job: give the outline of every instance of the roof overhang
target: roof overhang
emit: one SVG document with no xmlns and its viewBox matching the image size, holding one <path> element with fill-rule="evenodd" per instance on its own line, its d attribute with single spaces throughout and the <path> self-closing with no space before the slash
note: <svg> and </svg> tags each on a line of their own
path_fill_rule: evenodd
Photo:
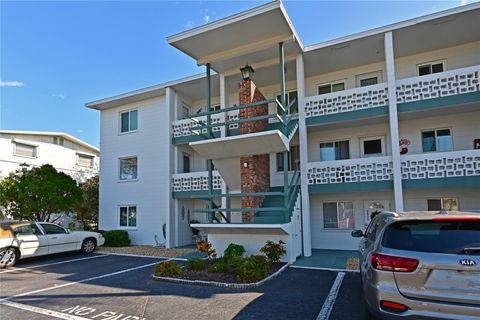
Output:
<svg viewBox="0 0 480 320">
<path fill-rule="evenodd" d="M 263 66 L 267 63 L 278 63 L 278 42 L 285 42 L 285 55 L 301 54 L 303 48 L 281 1 L 274 1 L 238 14 L 168 37 L 168 43 L 196 60 L 199 65 L 209 63 L 215 71 L 227 74 L 238 71 L 239 67 L 249 64 L 255 68 L 257 64 Z"/>
</svg>

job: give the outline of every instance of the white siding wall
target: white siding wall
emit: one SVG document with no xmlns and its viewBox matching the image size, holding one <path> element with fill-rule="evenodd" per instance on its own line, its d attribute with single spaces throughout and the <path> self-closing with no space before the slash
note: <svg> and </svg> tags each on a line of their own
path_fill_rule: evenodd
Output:
<svg viewBox="0 0 480 320">
<path fill-rule="evenodd" d="M 464 189 L 424 189 L 408 190 L 404 191 L 405 210 L 408 211 L 423 210 L 427 210 L 427 199 L 450 198 L 458 198 L 459 210 L 480 210 L 479 189 Z"/>
<path fill-rule="evenodd" d="M 102 152 L 100 188 L 100 228 L 105 230 L 120 229 L 119 220 L 119 206 L 127 204 L 137 205 L 137 227 L 130 230 L 130 236 L 134 244 L 155 244 L 154 238 L 155 234 L 163 242 L 162 226 L 167 220 L 167 214 L 171 210 L 170 203 L 171 195 L 169 191 L 170 174 L 168 166 L 169 156 L 169 146 L 171 145 L 170 128 L 170 113 L 165 104 L 165 96 L 107 110 L 101 112 L 101 139 L 100 143 Z M 138 180 L 129 182 L 119 182 L 119 157 L 138 156 Z M 121 111 L 138 107 L 138 132 L 119 134 L 119 116 Z"/>
</svg>

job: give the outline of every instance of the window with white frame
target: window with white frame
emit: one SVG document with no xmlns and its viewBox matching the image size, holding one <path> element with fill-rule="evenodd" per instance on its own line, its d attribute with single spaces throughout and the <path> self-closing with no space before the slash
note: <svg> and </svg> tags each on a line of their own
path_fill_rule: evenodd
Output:
<svg viewBox="0 0 480 320">
<path fill-rule="evenodd" d="M 210 107 L 210 111 L 216 111 L 220 110 L 221 106 L 219 105 L 215 105 Z"/>
<path fill-rule="evenodd" d="M 320 143 L 320 161 L 327 161 L 340 160 L 349 159 L 349 143 L 348 139 L 343 141 L 338 141 L 326 142 Z"/>
<path fill-rule="evenodd" d="M 64 144 L 64 138 L 60 137 L 53 137 L 53 143 L 57 145 L 63 146 Z"/>
<path fill-rule="evenodd" d="M 442 72 L 445 70 L 444 65 L 444 61 L 437 61 L 433 62 L 424 63 L 417 65 L 418 71 L 418 75 L 421 76 L 436 73 Z"/>
<path fill-rule="evenodd" d="M 374 157 L 385 156 L 385 140 L 383 136 L 380 136 L 376 137 L 369 137 L 361 138 L 360 141 L 361 153 L 362 157 Z"/>
<path fill-rule="evenodd" d="M 337 81 L 335 82 L 323 84 L 317 86 L 319 95 L 326 94 L 339 91 L 342 91 L 346 89 L 346 86 L 345 81 Z"/>
<path fill-rule="evenodd" d="M 354 229 L 355 224 L 354 219 L 353 202 L 344 202 L 339 201 L 335 202 L 323 202 L 323 227 L 326 229 Z"/>
<path fill-rule="evenodd" d="M 443 209 L 449 211 L 459 211 L 458 200 L 457 198 L 439 198 L 437 199 L 427 199 L 427 210 L 430 211 L 439 211 Z"/>
<path fill-rule="evenodd" d="M 290 148 L 290 152 L 288 152 L 288 171 L 294 171 L 295 168 L 299 165 L 300 161 L 299 150 L 299 146 L 291 146 Z M 276 154 L 277 170 L 277 172 L 283 172 L 284 170 L 284 163 L 283 165 L 284 153 L 282 152 Z"/>
<path fill-rule="evenodd" d="M 119 179 L 122 180 L 133 180 L 137 179 L 137 158 L 136 156 L 134 157 L 130 157 L 120 158 L 119 161 Z"/>
<path fill-rule="evenodd" d="M 80 166 L 92 168 L 94 163 L 94 156 L 90 155 L 82 154 L 77 154 L 77 164 Z"/>
<path fill-rule="evenodd" d="M 451 131 L 449 128 L 445 128 L 441 129 L 437 129 L 427 130 L 422 131 L 422 144 L 423 152 L 434 152 L 438 151 L 440 152 L 449 151 L 453 150 L 453 143 Z"/>
<path fill-rule="evenodd" d="M 382 73 L 381 71 L 377 71 L 375 72 L 358 75 L 356 77 L 356 81 L 357 87 L 363 87 L 377 84 L 382 82 Z"/>
<path fill-rule="evenodd" d="M 120 224 L 119 222 L 120 227 L 136 227 L 137 225 L 137 210 L 136 206 L 120 206 L 119 211 L 119 216 Z"/>
<path fill-rule="evenodd" d="M 293 90 L 289 91 L 286 91 L 285 94 L 285 104 L 287 104 L 283 107 L 287 108 L 290 103 L 295 100 L 288 113 L 291 114 L 298 113 L 298 97 L 297 90 Z M 280 107 L 280 106 L 277 105 L 277 112 L 278 114 L 282 114 L 283 112 Z M 278 92 L 275 97 L 280 101 L 281 100 L 281 96 Z"/>
<path fill-rule="evenodd" d="M 123 133 L 135 131 L 138 129 L 138 110 L 128 110 L 130 111 L 121 112 L 120 115 L 120 132 Z"/>
<path fill-rule="evenodd" d="M 35 145 L 26 144 L 26 143 L 15 142 L 14 145 L 14 156 L 35 158 L 37 155 L 37 146 Z"/>
</svg>

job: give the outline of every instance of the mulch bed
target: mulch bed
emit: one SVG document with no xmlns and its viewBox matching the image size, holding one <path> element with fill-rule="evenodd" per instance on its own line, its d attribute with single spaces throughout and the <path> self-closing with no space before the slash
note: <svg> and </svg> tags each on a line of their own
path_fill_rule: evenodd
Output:
<svg viewBox="0 0 480 320">
<path fill-rule="evenodd" d="M 205 270 L 196 271 L 182 270 L 181 274 L 175 277 L 176 278 L 190 280 L 213 281 L 217 282 L 230 283 L 237 283 L 239 282 L 236 275 L 225 273 L 216 273 Z M 276 263 L 269 264 L 269 268 L 268 272 L 267 277 L 276 272 L 287 263 L 280 262 Z"/>
</svg>

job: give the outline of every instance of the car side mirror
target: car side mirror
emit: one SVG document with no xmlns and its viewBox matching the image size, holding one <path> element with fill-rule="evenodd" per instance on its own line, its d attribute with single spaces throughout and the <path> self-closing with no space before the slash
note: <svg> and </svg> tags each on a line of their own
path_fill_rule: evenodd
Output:
<svg viewBox="0 0 480 320">
<path fill-rule="evenodd" d="M 351 236 L 356 238 L 360 238 L 365 236 L 365 235 L 362 230 L 354 230 L 351 232 Z"/>
</svg>

